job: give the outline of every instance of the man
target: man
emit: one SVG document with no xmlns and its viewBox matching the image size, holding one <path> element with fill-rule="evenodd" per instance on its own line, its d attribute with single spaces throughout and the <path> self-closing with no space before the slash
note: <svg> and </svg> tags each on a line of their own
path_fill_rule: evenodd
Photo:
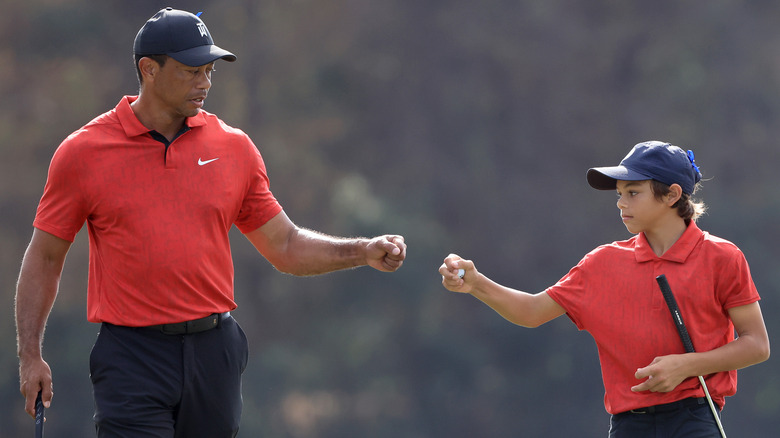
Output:
<svg viewBox="0 0 780 438">
<path fill-rule="evenodd" d="M 33 416 L 35 398 L 40 390 L 45 407 L 49 407 L 53 395 L 51 369 L 41 356 L 44 327 L 55 298 L 65 257 L 77 232 L 87 222 L 90 252 L 87 319 L 103 325 L 90 357 L 90 373 L 94 389 L 96 430 L 99 437 L 225 437 L 237 434 L 241 408 L 240 379 L 248 356 L 245 336 L 229 312 L 236 308 L 228 231 L 234 223 L 265 258 L 280 271 L 296 275 L 312 275 L 364 265 L 389 273 L 400 268 L 407 249 L 402 236 L 386 235 L 371 239 L 331 237 L 298 227 L 287 216 L 270 191 L 263 159 L 248 136 L 203 110 L 216 60 L 236 61 L 233 54 L 217 46 L 199 16 L 168 8 L 159 11 L 139 30 L 133 46 L 140 87 L 139 96 L 125 96 L 114 109 L 98 117 L 68 137 L 55 152 L 35 219 L 33 236 L 25 254 L 17 286 L 16 307 L 21 394 L 26 398 L 25 410 Z"/>
</svg>

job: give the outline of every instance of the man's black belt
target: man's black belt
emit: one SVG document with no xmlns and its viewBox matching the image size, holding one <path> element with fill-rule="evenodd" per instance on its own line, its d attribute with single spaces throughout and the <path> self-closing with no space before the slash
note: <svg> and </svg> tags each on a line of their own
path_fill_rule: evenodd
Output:
<svg viewBox="0 0 780 438">
<path fill-rule="evenodd" d="M 684 408 L 708 403 L 705 397 L 699 398 L 688 398 L 669 403 L 639 408 L 624 412 L 622 414 L 652 414 L 676 411 L 677 410 Z"/>
<path fill-rule="evenodd" d="M 215 313 L 200 319 L 176 323 L 147 326 L 144 328 L 162 332 L 162 333 L 170 335 L 178 335 L 199 333 L 213 329 L 219 326 L 222 321 L 230 316 L 230 312 L 226 312 L 222 313 Z"/>
</svg>

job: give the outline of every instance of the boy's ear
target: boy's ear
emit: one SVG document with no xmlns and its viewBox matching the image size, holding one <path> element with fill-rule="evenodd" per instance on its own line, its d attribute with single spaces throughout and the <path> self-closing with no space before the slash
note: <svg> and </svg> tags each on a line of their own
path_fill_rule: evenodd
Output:
<svg viewBox="0 0 780 438">
<path fill-rule="evenodd" d="M 667 196 L 667 201 L 670 206 L 674 205 L 681 197 L 683 192 L 680 185 L 675 183 L 670 186 L 670 191 Z"/>
</svg>

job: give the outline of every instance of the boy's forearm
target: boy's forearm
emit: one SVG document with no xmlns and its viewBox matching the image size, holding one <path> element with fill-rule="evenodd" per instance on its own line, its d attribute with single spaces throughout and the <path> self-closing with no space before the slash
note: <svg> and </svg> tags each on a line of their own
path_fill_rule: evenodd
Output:
<svg viewBox="0 0 780 438">
<path fill-rule="evenodd" d="M 769 358 L 768 340 L 759 336 L 746 334 L 731 342 L 716 349 L 706 352 L 691 353 L 687 373 L 691 376 L 704 376 L 715 373 L 740 369 L 763 362 Z"/>
<path fill-rule="evenodd" d="M 716 372 L 740 369 L 765 361 L 769 356 L 769 340 L 760 307 L 758 302 L 732 308 L 727 311 L 737 333 L 737 337 L 734 341 L 708 352 L 704 352 L 693 361 L 695 367 L 693 371 L 701 373 L 696 375 L 704 375 Z"/>
<path fill-rule="evenodd" d="M 536 327 L 542 323 L 537 320 L 534 310 L 534 295 L 528 293 L 503 286 L 497 283 L 480 273 L 478 278 L 475 282 L 474 287 L 471 294 L 482 302 L 486 304 L 503 317 L 514 324 L 525 327 Z"/>
</svg>

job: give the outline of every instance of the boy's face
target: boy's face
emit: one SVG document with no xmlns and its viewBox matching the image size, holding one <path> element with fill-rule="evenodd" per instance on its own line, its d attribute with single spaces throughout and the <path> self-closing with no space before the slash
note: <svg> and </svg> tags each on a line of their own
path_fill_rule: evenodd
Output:
<svg viewBox="0 0 780 438">
<path fill-rule="evenodd" d="M 650 180 L 638 181 L 629 181 L 617 180 L 617 193 L 618 197 L 617 206 L 620 210 L 621 218 L 628 231 L 634 234 L 642 232 L 654 231 L 664 223 L 663 219 L 667 218 L 670 213 L 676 214 L 666 202 L 657 199 L 651 188 Z"/>
</svg>

